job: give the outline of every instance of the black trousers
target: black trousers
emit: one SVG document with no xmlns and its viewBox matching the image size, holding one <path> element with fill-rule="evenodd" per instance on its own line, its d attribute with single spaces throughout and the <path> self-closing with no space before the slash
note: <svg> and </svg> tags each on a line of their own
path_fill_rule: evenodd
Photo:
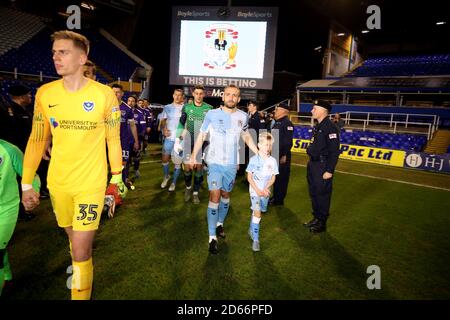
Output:
<svg viewBox="0 0 450 320">
<path fill-rule="evenodd" d="M 290 174 L 290 160 L 289 158 L 285 164 L 280 164 L 279 167 L 279 175 L 276 177 L 273 190 L 274 195 L 273 198 L 275 202 L 283 202 L 285 197 L 286 197 L 288 186 Z"/>
<path fill-rule="evenodd" d="M 323 178 L 323 174 L 325 171 L 326 162 L 314 161 L 309 161 L 307 167 L 307 179 L 314 217 L 321 220 L 325 223 L 328 219 L 330 206 L 331 202 L 332 188 L 332 180 L 333 178 L 325 180 Z"/>
<path fill-rule="evenodd" d="M 49 161 L 47 160 L 42 159 L 39 166 L 37 170 L 37 175 L 38 173 L 41 183 L 41 190 L 48 192 L 47 183 L 47 178 L 49 165 Z"/>
</svg>

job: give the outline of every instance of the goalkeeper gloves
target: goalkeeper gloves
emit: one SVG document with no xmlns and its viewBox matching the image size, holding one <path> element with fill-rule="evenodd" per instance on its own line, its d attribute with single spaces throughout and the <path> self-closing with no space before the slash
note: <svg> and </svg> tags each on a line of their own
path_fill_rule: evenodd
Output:
<svg viewBox="0 0 450 320">
<path fill-rule="evenodd" d="M 181 156 L 183 151 L 183 147 L 182 140 L 180 138 L 176 138 L 174 145 L 174 151 L 177 155 Z"/>
<path fill-rule="evenodd" d="M 110 181 L 111 184 L 115 184 L 118 186 L 118 190 L 121 197 L 123 199 L 125 198 L 128 191 L 128 189 L 122 180 L 122 174 L 120 173 L 118 174 L 113 174 Z"/>
</svg>

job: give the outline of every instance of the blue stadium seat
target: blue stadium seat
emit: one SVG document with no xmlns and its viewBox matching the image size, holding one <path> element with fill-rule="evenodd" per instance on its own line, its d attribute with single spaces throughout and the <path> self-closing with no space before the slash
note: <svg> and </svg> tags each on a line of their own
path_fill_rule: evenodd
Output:
<svg viewBox="0 0 450 320">
<path fill-rule="evenodd" d="M 422 151 L 427 142 L 427 138 L 423 135 L 405 134 L 397 134 L 384 132 L 364 131 L 357 130 L 347 131 L 343 129 L 340 136 L 341 140 L 341 143 L 382 148 L 394 149 L 401 150 Z M 297 126 L 294 130 L 294 138 L 306 139 L 310 139 L 312 135 L 312 131 L 310 127 L 301 127 Z"/>
<path fill-rule="evenodd" d="M 0 56 L 0 70 L 13 71 L 16 67 L 19 73 L 33 74 L 37 75 L 42 71 L 44 76 L 58 77 L 54 68 L 51 52 L 51 43 L 50 36 L 52 32 L 50 29 L 44 29 L 20 47 L 11 49 L 4 54 Z M 119 78 L 127 82 L 136 68 L 141 66 L 97 31 L 83 31 L 82 33 L 86 35 L 91 43 L 90 59 L 116 80 Z M 101 75 L 97 74 L 98 81 L 104 83 L 110 82 Z"/>
<path fill-rule="evenodd" d="M 450 54 L 435 54 L 431 55 L 403 56 L 370 57 L 362 65 L 346 76 L 353 77 L 363 77 L 386 76 L 392 76 L 445 75 L 450 75 Z"/>
</svg>

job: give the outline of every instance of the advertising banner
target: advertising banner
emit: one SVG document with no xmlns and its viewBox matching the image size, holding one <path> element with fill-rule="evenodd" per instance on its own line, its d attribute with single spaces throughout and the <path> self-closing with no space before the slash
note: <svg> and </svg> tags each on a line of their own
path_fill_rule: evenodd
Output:
<svg viewBox="0 0 450 320">
<path fill-rule="evenodd" d="M 340 159 L 346 159 L 373 163 L 399 167 L 403 167 L 406 152 L 404 151 L 387 149 L 364 146 L 351 145 L 345 144 L 341 144 L 340 151 L 341 149 Z M 309 140 L 299 139 L 293 139 L 293 146 L 291 150 L 293 152 L 302 153 L 306 153 L 306 149 L 310 142 Z"/>
<path fill-rule="evenodd" d="M 424 153 L 414 152 L 407 152 L 404 163 L 404 168 L 410 168 L 422 170 L 433 171 L 443 173 L 450 173 L 450 154 L 437 155 Z"/>
</svg>

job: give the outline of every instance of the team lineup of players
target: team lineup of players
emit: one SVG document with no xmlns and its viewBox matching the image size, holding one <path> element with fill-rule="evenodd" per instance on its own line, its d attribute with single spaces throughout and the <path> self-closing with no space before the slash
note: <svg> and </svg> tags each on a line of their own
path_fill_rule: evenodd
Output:
<svg viewBox="0 0 450 320">
<path fill-rule="evenodd" d="M 0 155 L 1 175 L 10 179 L 0 179 L 0 188 L 10 195 L 7 203 L 0 207 L 0 282 L 10 280 L 11 276 L 6 249 L 14 230 L 20 201 L 17 183 L 13 178 L 17 175 L 21 176 L 22 202 L 26 210 L 31 211 L 39 205 L 39 179 L 35 172 L 47 150 L 51 156 L 47 184 L 57 224 L 66 231 L 72 260 L 73 274 L 70 286 L 72 299 L 83 300 L 91 298 L 94 271 L 92 255 L 92 246 L 105 201 L 105 191 L 113 188 L 123 199 L 132 185 L 128 170 L 133 163 L 136 178 L 140 176 L 139 167 L 141 153 L 145 148 L 152 116 L 146 101 L 130 96 L 125 104 L 123 100 L 123 90 L 119 85 L 107 86 L 95 81 L 86 71 L 90 44 L 86 37 L 71 31 L 57 31 L 52 36 L 52 56 L 56 71 L 61 78 L 41 86 L 36 93 L 32 129 L 23 159 L 22 154 L 15 146 L 1 141 Z M 206 166 L 209 195 L 207 214 L 210 253 L 218 254 L 217 236 L 225 238 L 224 225 L 230 204 L 230 195 L 234 185 L 238 167 L 245 162 L 240 155 L 244 149 L 240 144 L 244 141 L 253 154 L 247 167 L 252 214 L 248 233 L 253 241 L 252 250 L 259 251 L 259 228 L 262 212 L 266 211 L 271 187 L 278 172 L 277 162 L 270 154 L 274 140 L 271 134 L 262 131 L 257 137 L 248 130 L 248 114 L 236 108 L 240 101 L 240 89 L 232 84 L 224 88 L 223 105 L 216 109 L 203 102 L 204 87 L 194 87 L 193 102 L 185 105 L 183 91 L 178 88 L 174 91 L 172 103 L 164 107 L 161 118 L 161 128 L 164 138 L 162 149 L 163 180 L 160 188 L 165 188 L 170 180 L 169 167 L 170 160 L 175 166 L 172 181 L 168 190 L 174 192 L 178 178 L 183 167 L 185 183 L 185 201 L 191 200 L 196 204 L 200 203 L 199 192 Z M 108 160 L 111 177 L 107 188 Z"/>
<path fill-rule="evenodd" d="M 261 212 L 266 212 L 272 185 L 278 172 L 277 161 L 270 155 L 274 141 L 271 133 L 263 132 L 257 137 L 251 135 L 248 129 L 248 115 L 237 108 L 240 98 L 240 89 L 232 85 L 225 88 L 223 99 L 224 105 L 217 109 L 204 102 L 205 90 L 203 86 L 194 86 L 192 102 L 185 104 L 185 95 L 181 89 L 175 89 L 173 93 L 173 102 L 165 106 L 160 117 L 160 129 L 163 135 L 162 150 L 162 162 L 163 174 L 161 188 L 165 189 L 169 184 L 168 192 L 174 192 L 182 170 L 185 182 L 184 199 L 187 203 L 190 199 L 195 205 L 200 203 L 199 192 L 207 167 L 207 178 L 209 193 L 209 199 L 207 212 L 209 239 L 209 251 L 213 254 L 218 253 L 217 236 L 225 239 L 224 224 L 230 204 L 230 195 L 234 185 L 238 167 L 245 164 L 240 141 L 244 141 L 255 155 L 250 160 L 246 169 L 248 176 L 252 215 L 249 230 L 249 235 L 253 242 L 252 247 L 253 251 L 259 251 L 259 227 L 261 219 Z M 140 177 L 139 168 L 140 154 L 144 148 L 144 142 L 150 130 L 151 116 L 143 100 L 143 106 L 136 105 L 136 97 L 130 96 L 126 103 L 122 101 L 123 91 L 120 85 L 112 85 L 119 101 L 121 113 L 121 140 L 124 170 L 121 175 L 127 186 L 133 185 L 128 173 L 131 163 L 133 163 L 136 178 Z M 174 165 L 172 177 L 170 173 L 170 161 Z M 259 140 L 258 149 L 253 140 Z"/>
</svg>

